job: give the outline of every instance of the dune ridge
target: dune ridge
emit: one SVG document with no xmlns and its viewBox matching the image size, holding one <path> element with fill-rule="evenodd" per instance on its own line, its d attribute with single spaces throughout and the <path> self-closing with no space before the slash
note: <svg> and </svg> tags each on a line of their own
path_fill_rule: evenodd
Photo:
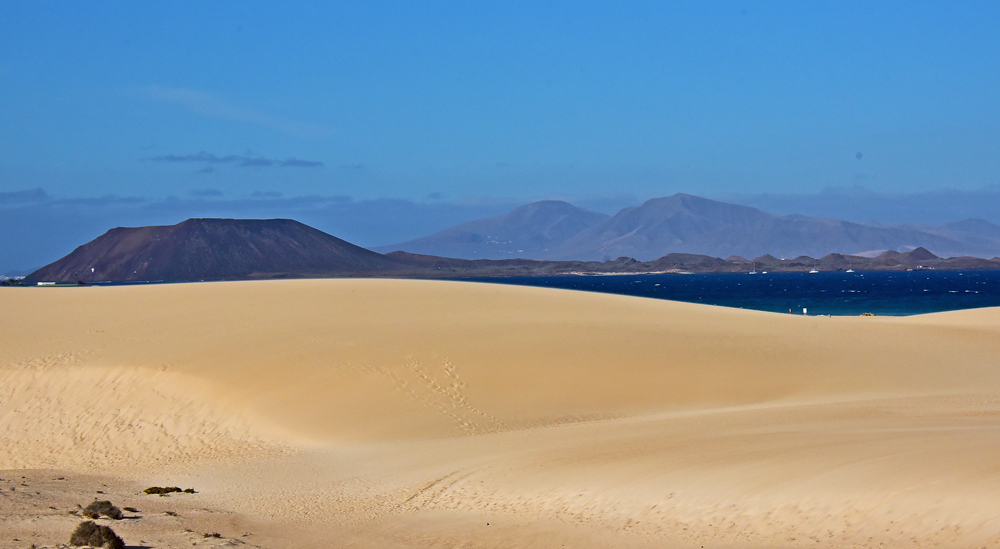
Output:
<svg viewBox="0 0 1000 549">
<path fill-rule="evenodd" d="M 838 547 L 987 544 L 1000 542 L 997 459 L 1000 449 L 1000 309 L 986 309 L 902 318 L 814 318 L 561 290 L 439 281 L 387 280 L 298 280 L 91 288 L 23 288 L 0 292 L 5 315 L 1 322 L 0 362 L 0 469 L 51 469 L 116 475 L 135 483 L 197 483 L 201 505 L 270 523 L 280 546 L 321 547 L 332 540 L 354 547 L 617 545 L 629 546 Z"/>
</svg>

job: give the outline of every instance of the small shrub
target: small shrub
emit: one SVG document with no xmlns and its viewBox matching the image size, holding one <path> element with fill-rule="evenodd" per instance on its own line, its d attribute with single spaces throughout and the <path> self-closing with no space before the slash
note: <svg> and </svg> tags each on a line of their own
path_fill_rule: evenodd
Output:
<svg viewBox="0 0 1000 549">
<path fill-rule="evenodd" d="M 153 487 L 149 487 L 144 490 L 144 494 L 155 495 L 160 495 L 167 494 L 175 492 L 183 492 L 179 487 L 159 487 L 155 486 Z"/>
<path fill-rule="evenodd" d="M 205 533 L 203 534 L 203 538 L 220 538 L 222 537 L 220 533 L 216 532 L 212 533 Z"/>
<path fill-rule="evenodd" d="M 193 494 L 197 493 L 193 488 L 183 489 L 183 493 Z"/>
<path fill-rule="evenodd" d="M 136 513 L 140 512 L 137 509 L 133 507 L 123 507 L 123 510 L 127 512 Z"/>
<path fill-rule="evenodd" d="M 85 516 L 94 519 L 98 518 L 102 515 L 115 520 L 119 520 L 123 518 L 122 510 L 115 506 L 109 501 L 94 501 L 85 508 L 82 512 Z"/>
<path fill-rule="evenodd" d="M 72 546 L 80 546 L 103 547 L 110 549 L 124 549 L 125 545 L 122 539 L 110 528 L 106 526 L 96 524 L 92 521 L 86 521 L 79 524 L 72 534 L 69 543 Z"/>
</svg>

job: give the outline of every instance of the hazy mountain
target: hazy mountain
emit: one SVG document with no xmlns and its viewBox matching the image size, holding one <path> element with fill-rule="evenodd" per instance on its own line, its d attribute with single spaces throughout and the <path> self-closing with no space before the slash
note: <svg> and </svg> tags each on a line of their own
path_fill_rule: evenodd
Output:
<svg viewBox="0 0 1000 549">
<path fill-rule="evenodd" d="M 962 242 L 970 251 L 962 255 L 987 256 L 1000 254 L 1000 226 L 981 219 L 966 219 L 966 220 L 934 226 L 921 226 L 917 228 L 926 232 Z"/>
<path fill-rule="evenodd" d="M 523 258 L 557 260 L 603 261 L 625 256 L 646 262 L 671 253 L 699 254 L 714 257 L 754 257 L 766 254 L 791 258 L 803 255 L 821 257 L 831 253 L 878 255 L 887 250 L 903 252 L 923 247 L 940 256 L 966 256 L 991 257 L 1000 255 L 1000 227 L 978 218 L 937 226 L 884 226 L 792 215 L 773 215 L 751 207 L 721 202 L 685 194 L 649 200 L 641 206 L 626 208 L 611 217 L 577 208 L 564 202 L 546 201 L 520 207 L 505 215 L 461 224 L 430 236 L 393 246 L 379 247 L 378 251 L 404 250 L 413 253 L 460 258 Z"/>
<path fill-rule="evenodd" d="M 400 265 L 382 255 L 349 243 L 296 221 L 284 219 L 256 220 L 212 219 L 190 219 L 175 225 L 112 229 L 96 239 L 79 247 L 67 256 L 28 275 L 26 281 L 86 282 L 101 281 L 176 281 L 269 278 L 281 276 L 345 276 L 374 272 L 389 273 L 400 269 Z"/>
<path fill-rule="evenodd" d="M 721 257 L 731 256 L 754 257 L 765 254 L 786 257 L 805 255 L 820 257 L 834 252 L 848 254 L 874 250 L 910 250 L 922 246 L 941 256 L 964 255 L 994 256 L 1000 251 L 1000 240 L 963 241 L 958 232 L 935 234 L 912 227 L 876 227 L 835 220 L 810 218 L 802 216 L 779 216 L 766 213 L 751 207 L 729 204 L 685 194 L 677 194 L 669 197 L 653 199 L 638 207 L 626 208 L 614 216 L 580 233 L 544 256 L 551 259 L 599 260 L 628 255 L 644 262 L 672 253 L 690 253 Z"/>
<path fill-rule="evenodd" d="M 403 251 L 411 253 L 470 259 L 502 259 L 518 257 L 531 258 L 541 258 L 551 255 L 551 250 L 585 230 L 607 219 L 607 215 L 582 209 L 561 201 L 541 201 L 519 207 L 505 215 L 463 223 L 428 236 L 394 245 L 373 248 L 380 252 Z"/>
</svg>

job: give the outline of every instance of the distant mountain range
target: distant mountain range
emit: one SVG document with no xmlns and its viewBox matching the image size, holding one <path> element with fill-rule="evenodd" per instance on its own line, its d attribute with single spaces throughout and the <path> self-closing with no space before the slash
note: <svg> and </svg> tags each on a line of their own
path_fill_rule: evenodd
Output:
<svg viewBox="0 0 1000 549">
<path fill-rule="evenodd" d="M 928 269 L 1000 269 L 1000 258 L 986 259 L 967 257 L 943 259 L 920 247 L 905 253 L 889 251 L 870 257 L 830 254 L 818 259 L 805 256 L 783 259 L 767 254 L 750 259 L 735 256 L 727 259 L 688 253 L 671 253 L 646 262 L 623 256 L 609 261 L 561 261 L 522 259 L 474 260 L 408 253 L 400 251 L 380 255 L 292 220 L 190 219 L 176 225 L 112 229 L 63 258 L 30 274 L 22 283 L 79 283 L 149 281 L 173 282 L 281 278 L 388 277 L 441 278 L 671 272 L 826 271 Z M 533 211 L 558 210 L 565 206 L 548 204 Z M 612 217 L 584 230 L 580 234 L 608 224 Z M 949 230 L 969 232 L 969 228 L 964 225 Z M 548 235 L 559 234 L 555 223 Z M 564 240 L 561 248 L 579 237 Z M 9 285 L 13 282 L 0 279 L 0 284 Z"/>
<path fill-rule="evenodd" d="M 1000 255 L 1000 226 L 981 220 L 971 219 L 940 226 L 874 226 L 835 220 L 769 214 L 754 208 L 720 202 L 686 194 L 649 200 L 641 206 L 626 208 L 611 217 L 581 209 L 564 202 L 552 201 L 539 202 L 520 207 L 506 215 L 465 223 L 419 239 L 374 249 L 382 252 L 397 251 L 470 259 L 527 258 L 533 259 L 601 261 L 624 256 L 647 262 L 671 253 L 686 253 L 722 257 L 755 257 L 766 254 L 782 257 L 812 256 L 819 257 L 832 253 L 873 255 L 888 250 L 903 252 L 923 247 L 940 256 L 964 256 L 991 257 Z"/>
</svg>

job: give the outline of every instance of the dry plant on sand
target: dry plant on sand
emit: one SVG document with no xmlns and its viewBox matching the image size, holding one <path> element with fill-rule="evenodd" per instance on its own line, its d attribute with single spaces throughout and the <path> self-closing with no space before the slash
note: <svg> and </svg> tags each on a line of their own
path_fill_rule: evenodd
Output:
<svg viewBox="0 0 1000 549">
<path fill-rule="evenodd" d="M 163 495 L 173 493 L 186 493 L 191 494 L 198 493 L 193 488 L 181 489 L 178 487 L 162 487 L 155 486 L 146 488 L 143 492 L 148 495 Z"/>
<path fill-rule="evenodd" d="M 80 513 L 89 518 L 96 519 L 102 515 L 114 520 L 119 520 L 123 518 L 123 512 L 109 501 L 93 501 Z"/>
<path fill-rule="evenodd" d="M 80 546 L 103 547 L 109 549 L 124 549 L 125 545 L 122 539 L 110 528 L 106 526 L 96 524 L 92 521 L 86 521 L 79 524 L 72 534 L 69 543 L 72 546 Z"/>
</svg>

